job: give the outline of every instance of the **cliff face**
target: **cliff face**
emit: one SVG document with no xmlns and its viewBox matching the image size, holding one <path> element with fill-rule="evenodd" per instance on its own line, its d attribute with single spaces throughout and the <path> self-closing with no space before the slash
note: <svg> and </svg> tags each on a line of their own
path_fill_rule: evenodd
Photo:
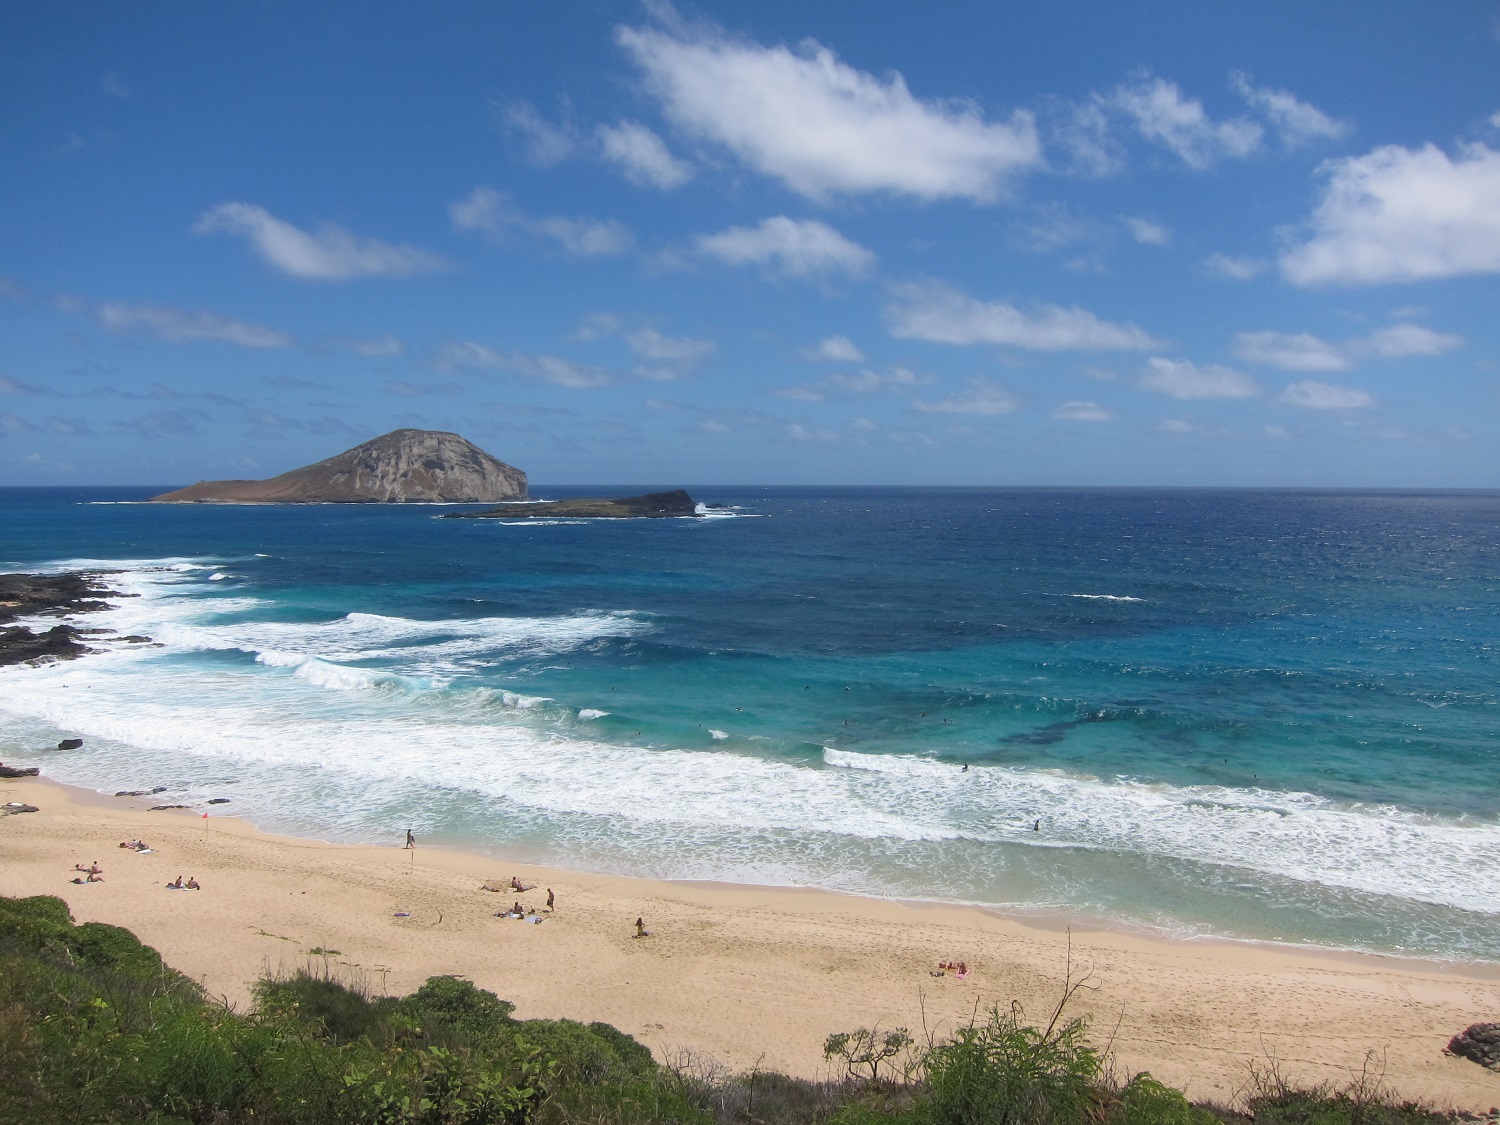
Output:
<svg viewBox="0 0 1500 1125">
<path fill-rule="evenodd" d="M 395 431 L 320 462 L 267 480 L 203 482 L 151 498 L 156 502 L 283 503 L 432 502 L 485 503 L 524 499 L 527 495 L 526 473 L 496 459 L 455 433 L 406 429 Z"/>
</svg>

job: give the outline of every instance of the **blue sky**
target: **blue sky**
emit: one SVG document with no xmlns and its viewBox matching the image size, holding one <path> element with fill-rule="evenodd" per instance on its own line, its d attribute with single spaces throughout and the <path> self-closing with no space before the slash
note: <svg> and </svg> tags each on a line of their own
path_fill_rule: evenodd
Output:
<svg viewBox="0 0 1500 1125">
<path fill-rule="evenodd" d="M 161 483 L 276 474 L 400 426 L 456 430 L 543 483 L 822 483 L 1500 486 L 1500 2 L 1032 4 L 418 3 L 22 3 L 0 12 L 0 483 Z"/>
</svg>

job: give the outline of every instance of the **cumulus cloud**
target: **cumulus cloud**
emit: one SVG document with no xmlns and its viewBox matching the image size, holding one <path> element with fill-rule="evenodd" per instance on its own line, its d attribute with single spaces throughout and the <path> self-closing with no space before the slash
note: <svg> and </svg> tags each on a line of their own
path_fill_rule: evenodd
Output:
<svg viewBox="0 0 1500 1125">
<path fill-rule="evenodd" d="M 450 219 L 456 230 L 481 233 L 497 244 L 504 244 L 512 232 L 519 231 L 551 241 L 568 254 L 577 257 L 613 256 L 629 252 L 635 243 L 629 227 L 617 221 L 557 216 L 531 217 L 512 205 L 503 193 L 487 187 L 476 187 L 469 195 L 448 205 Z"/>
<path fill-rule="evenodd" d="M 1189 361 L 1176 361 L 1160 357 L 1152 357 L 1139 381 L 1141 388 L 1181 400 L 1245 399 L 1261 394 L 1260 385 L 1250 376 L 1220 365 L 1199 366 Z"/>
<path fill-rule="evenodd" d="M 1289 384 L 1279 396 L 1277 401 L 1302 408 L 1316 410 L 1340 410 L 1368 408 L 1374 405 L 1375 399 L 1366 392 L 1346 386 L 1309 380 Z"/>
<path fill-rule="evenodd" d="M 1199 100 L 1186 97 L 1176 83 L 1148 74 L 1141 74 L 1100 99 L 1104 104 L 1124 114 L 1144 138 L 1164 146 L 1177 155 L 1190 169 L 1205 170 L 1222 159 L 1244 157 L 1260 148 L 1264 132 L 1260 125 L 1246 118 L 1212 121 Z"/>
<path fill-rule="evenodd" d="M 687 337 L 673 337 L 667 336 L 652 328 L 647 327 L 628 333 L 625 338 L 627 344 L 636 355 L 651 360 L 684 364 L 694 364 L 702 362 L 716 351 L 716 344 L 712 340 Z"/>
<path fill-rule="evenodd" d="M 1363 347 L 1370 352 L 1384 358 L 1397 358 L 1415 356 L 1434 356 L 1444 354 L 1463 345 L 1464 339 L 1459 335 L 1440 333 L 1425 327 L 1413 324 L 1401 324 L 1375 332 L 1361 342 Z"/>
<path fill-rule="evenodd" d="M 1287 90 L 1253 86 L 1248 76 L 1240 72 L 1232 72 L 1231 86 L 1251 107 L 1259 111 L 1269 121 L 1284 145 L 1290 148 L 1319 140 L 1337 140 L 1347 135 L 1351 129 L 1347 123 L 1333 119 L 1314 106 L 1297 98 Z"/>
<path fill-rule="evenodd" d="M 1460 146 L 1455 158 L 1430 143 L 1417 150 L 1395 145 L 1381 146 L 1362 156 L 1327 161 L 1320 169 L 1328 184 L 1310 222 L 1312 236 L 1283 255 L 1279 264 L 1286 279 L 1299 286 L 1374 284 L 1500 272 L 1500 153 L 1481 143 Z"/>
<path fill-rule="evenodd" d="M 968 381 L 965 390 L 941 400 L 934 401 L 914 400 L 911 407 L 921 412 L 989 416 L 1010 414 L 1020 409 L 1021 402 L 1012 392 L 988 379 L 977 377 Z"/>
<path fill-rule="evenodd" d="M 1160 345 L 1148 333 L 1134 325 L 1106 321 L 1079 307 L 1040 306 L 1028 313 L 1006 303 L 981 301 L 941 283 L 931 282 L 895 287 L 895 299 L 885 311 L 892 336 L 958 345 L 989 344 L 1045 351 L 1072 350 L 1146 350 Z"/>
<path fill-rule="evenodd" d="M 219 342 L 252 349 L 270 349 L 292 347 L 296 341 L 288 333 L 207 311 L 192 311 L 164 305 L 111 303 L 100 306 L 96 313 L 100 322 L 108 330 L 123 333 L 141 332 L 171 343 L 206 341 Z"/>
<path fill-rule="evenodd" d="M 634 121 L 622 121 L 615 125 L 600 126 L 597 131 L 601 154 L 605 161 L 618 167 L 629 181 L 638 186 L 669 190 L 683 185 L 693 177 L 692 166 L 673 156 L 660 136 L 646 126 Z"/>
<path fill-rule="evenodd" d="M 616 40 L 644 73 L 647 87 L 676 126 L 687 133 L 725 146 L 750 168 L 777 179 L 804 196 L 819 199 L 838 193 L 888 192 L 926 199 L 966 198 L 985 203 L 1002 194 L 1010 177 L 1043 166 L 1041 148 L 1032 116 L 1019 110 L 1003 121 L 990 121 L 974 104 L 914 97 L 899 73 L 883 79 L 849 66 L 830 50 L 809 39 L 794 49 L 738 39 L 711 25 L 688 27 L 669 19 L 668 26 L 619 28 Z"/>
<path fill-rule="evenodd" d="M 364 276 L 403 276 L 444 269 L 449 264 L 439 256 L 409 245 L 395 245 L 353 234 L 333 224 L 324 224 L 315 235 L 276 217 L 262 207 L 242 202 L 229 202 L 204 212 L 192 229 L 196 234 L 227 233 L 245 238 L 261 259 L 290 276 L 313 280 L 342 280 Z"/>
<path fill-rule="evenodd" d="M 505 125 L 521 138 L 526 147 L 528 159 L 534 164 L 543 167 L 552 167 L 574 155 L 577 143 L 570 131 L 545 120 L 530 102 L 516 101 L 503 106 L 499 112 Z"/>
<path fill-rule="evenodd" d="M 714 234 L 699 236 L 697 243 L 699 250 L 732 265 L 760 265 L 792 277 L 806 278 L 840 273 L 857 277 L 867 271 L 875 260 L 874 253 L 850 240 L 828 225 L 816 220 L 795 220 L 782 215 L 763 220 L 757 227 L 732 227 Z"/>
<path fill-rule="evenodd" d="M 1235 354 L 1244 361 L 1295 371 L 1343 371 L 1353 366 L 1355 360 L 1371 356 L 1382 358 L 1398 358 L 1442 355 L 1464 344 L 1462 336 L 1441 333 L 1416 324 L 1399 324 L 1362 337 L 1354 337 L 1337 344 L 1308 333 L 1288 334 L 1266 331 L 1237 333 L 1234 344 Z"/>
<path fill-rule="evenodd" d="M 1167 246 L 1170 242 L 1172 233 L 1163 225 L 1145 218 L 1125 216 L 1122 221 L 1136 242 L 1144 245 Z"/>
<path fill-rule="evenodd" d="M 862 351 L 848 337 L 836 334 L 825 338 L 816 345 L 803 350 L 802 354 L 807 360 L 827 362 L 862 362 L 865 357 Z"/>
<path fill-rule="evenodd" d="M 1235 338 L 1234 350 L 1236 355 L 1247 362 L 1272 366 L 1285 370 L 1308 371 L 1343 371 L 1353 365 L 1341 347 L 1308 333 L 1289 334 L 1267 331 L 1238 333 Z"/>
<path fill-rule="evenodd" d="M 1092 401 L 1082 400 L 1070 400 L 1062 403 L 1051 412 L 1052 417 L 1059 420 L 1089 422 L 1104 422 L 1112 420 L 1118 416 L 1114 410 Z"/>
<path fill-rule="evenodd" d="M 1250 280 L 1269 269 L 1271 264 L 1263 260 L 1242 256 L 1230 256 L 1215 252 L 1203 259 L 1203 267 L 1212 276 L 1233 280 Z"/>
<path fill-rule="evenodd" d="M 539 380 L 574 389 L 584 389 L 603 386 L 615 381 L 613 375 L 607 370 L 577 363 L 558 356 L 533 354 L 515 351 L 499 351 L 474 342 L 458 342 L 445 345 L 433 358 L 430 365 L 441 371 L 473 370 L 502 372 Z"/>
</svg>

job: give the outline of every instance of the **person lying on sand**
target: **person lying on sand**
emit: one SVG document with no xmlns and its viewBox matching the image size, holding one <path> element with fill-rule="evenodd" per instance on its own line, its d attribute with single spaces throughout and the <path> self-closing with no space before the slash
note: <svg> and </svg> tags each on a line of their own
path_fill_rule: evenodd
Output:
<svg viewBox="0 0 1500 1125">
<path fill-rule="evenodd" d="M 102 869 L 96 860 L 87 868 L 80 864 L 75 864 L 75 870 L 89 874 L 97 875 L 101 873 Z"/>
<path fill-rule="evenodd" d="M 96 872 L 88 872 L 85 877 L 75 877 L 70 881 L 75 884 L 94 883 L 104 881 L 104 877 L 100 874 Z"/>
<path fill-rule="evenodd" d="M 510 881 L 510 885 L 511 889 L 517 892 L 525 892 L 535 888 L 535 884 L 528 884 L 523 882 L 517 877 L 513 876 Z"/>
</svg>

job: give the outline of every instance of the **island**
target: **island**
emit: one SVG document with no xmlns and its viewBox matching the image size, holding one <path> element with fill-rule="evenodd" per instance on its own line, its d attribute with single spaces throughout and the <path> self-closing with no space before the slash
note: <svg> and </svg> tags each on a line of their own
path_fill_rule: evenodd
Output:
<svg viewBox="0 0 1500 1125">
<path fill-rule="evenodd" d="M 499 460 L 456 433 L 401 428 L 324 460 L 265 480 L 204 481 L 151 498 L 159 503 L 490 503 L 527 498 L 526 473 Z"/>
<path fill-rule="evenodd" d="M 696 503 L 684 489 L 621 498 L 588 498 L 520 503 L 507 503 L 479 512 L 448 513 L 443 518 L 516 519 L 601 518 L 606 519 L 695 517 L 700 515 Z"/>
</svg>

